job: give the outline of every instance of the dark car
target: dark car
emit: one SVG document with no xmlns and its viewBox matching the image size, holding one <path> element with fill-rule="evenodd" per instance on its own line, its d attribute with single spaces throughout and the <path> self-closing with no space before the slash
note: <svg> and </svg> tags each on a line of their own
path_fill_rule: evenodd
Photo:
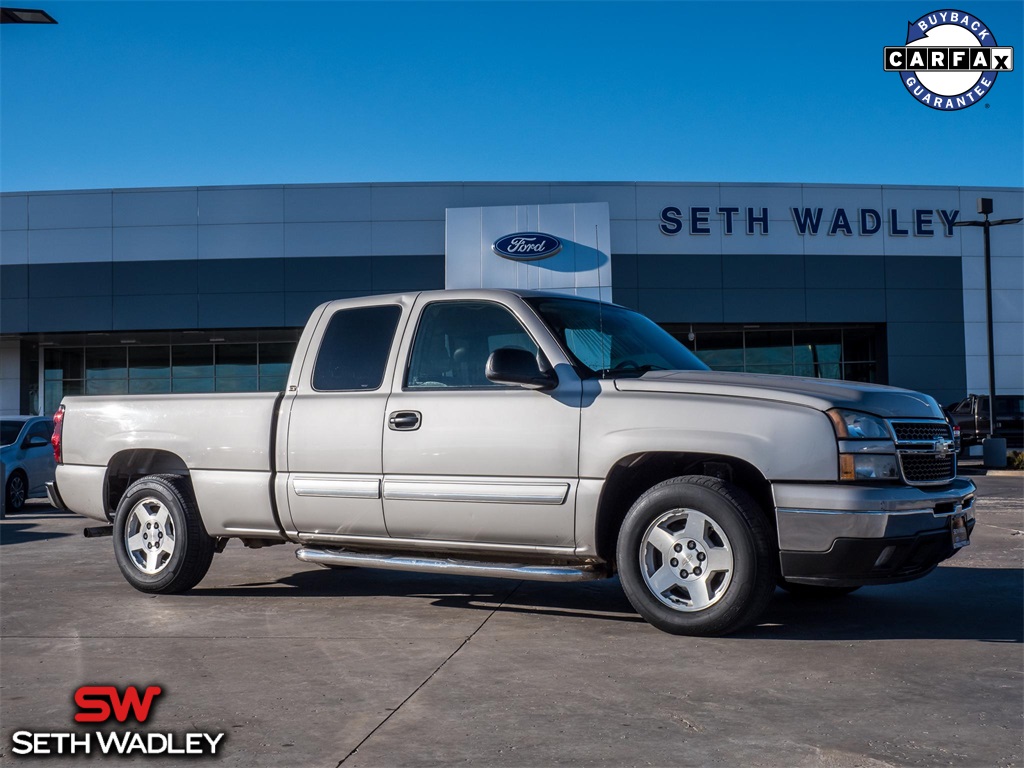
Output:
<svg viewBox="0 0 1024 768">
<path fill-rule="evenodd" d="M 946 421 L 949 425 L 952 431 L 954 440 L 954 448 L 958 456 L 961 452 L 962 446 L 961 427 L 952 416 L 948 407 L 940 406 L 944 417 Z"/>
<path fill-rule="evenodd" d="M 965 448 L 981 442 L 989 434 L 989 399 L 987 395 L 982 396 L 971 394 L 961 401 L 947 407 L 951 418 L 960 428 L 962 443 Z M 1005 438 L 1008 446 L 1017 448 L 1024 447 L 1024 395 L 997 395 L 994 402 L 995 414 L 994 436 Z"/>
</svg>

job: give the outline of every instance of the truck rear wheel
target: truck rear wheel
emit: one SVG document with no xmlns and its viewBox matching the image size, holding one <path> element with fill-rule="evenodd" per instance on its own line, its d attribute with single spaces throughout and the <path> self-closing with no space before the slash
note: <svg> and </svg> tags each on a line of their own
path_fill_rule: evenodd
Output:
<svg viewBox="0 0 1024 768">
<path fill-rule="evenodd" d="M 710 476 L 683 476 L 657 484 L 638 499 L 624 519 L 617 544 L 617 564 L 623 589 L 634 608 L 653 626 L 672 634 L 702 636 L 726 635 L 756 620 L 770 601 L 776 582 L 776 552 L 766 518 L 754 501 L 743 490 Z"/>
<path fill-rule="evenodd" d="M 216 541 L 206 533 L 188 482 L 178 475 L 151 475 L 134 482 L 126 491 L 115 514 L 113 539 L 116 559 L 123 576 L 134 587 L 142 592 L 167 594 L 187 591 L 198 584 L 206 574 L 212 562 Z"/>
</svg>

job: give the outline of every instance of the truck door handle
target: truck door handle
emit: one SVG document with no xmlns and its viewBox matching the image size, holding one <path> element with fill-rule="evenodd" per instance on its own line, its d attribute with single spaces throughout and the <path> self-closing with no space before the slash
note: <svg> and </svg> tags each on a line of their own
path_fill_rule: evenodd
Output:
<svg viewBox="0 0 1024 768">
<path fill-rule="evenodd" d="M 388 422 L 389 428 L 396 431 L 412 431 L 418 429 L 421 423 L 421 414 L 417 411 L 396 411 L 389 415 Z"/>
</svg>

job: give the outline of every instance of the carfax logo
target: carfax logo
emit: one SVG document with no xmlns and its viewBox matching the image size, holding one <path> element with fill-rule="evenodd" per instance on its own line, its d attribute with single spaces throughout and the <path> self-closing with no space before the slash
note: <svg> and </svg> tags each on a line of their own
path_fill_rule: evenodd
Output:
<svg viewBox="0 0 1024 768">
<path fill-rule="evenodd" d="M 976 104 L 992 89 L 998 73 L 1013 71 L 1013 47 L 997 47 L 995 37 L 987 25 L 975 16 L 960 10 L 946 9 L 931 12 L 908 24 L 905 46 L 884 47 L 884 70 L 899 72 L 907 91 L 922 104 L 939 111 L 956 111 Z"/>
</svg>

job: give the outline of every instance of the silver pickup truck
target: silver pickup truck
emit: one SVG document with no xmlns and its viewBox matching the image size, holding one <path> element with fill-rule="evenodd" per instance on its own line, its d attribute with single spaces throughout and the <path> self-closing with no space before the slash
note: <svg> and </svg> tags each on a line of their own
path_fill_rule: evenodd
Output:
<svg viewBox="0 0 1024 768">
<path fill-rule="evenodd" d="M 117 563 L 128 582 L 143 592 L 181 592 L 196 586 L 231 537 L 253 547 L 292 542 L 301 561 L 319 564 L 559 581 L 618 577 L 633 606 L 649 622 L 666 632 L 694 635 L 726 634 L 758 619 L 776 587 L 823 596 L 921 577 L 970 541 L 976 487 L 958 474 L 951 430 L 931 396 L 883 386 L 777 376 L 713 372 L 670 335 L 642 315 L 615 305 L 559 295 L 521 291 L 463 290 L 400 294 L 330 302 L 316 308 L 301 336 L 285 389 L 279 393 L 65 398 L 55 418 L 56 481 L 49 489 L 52 503 L 107 524 L 86 533 L 112 533 Z"/>
</svg>

